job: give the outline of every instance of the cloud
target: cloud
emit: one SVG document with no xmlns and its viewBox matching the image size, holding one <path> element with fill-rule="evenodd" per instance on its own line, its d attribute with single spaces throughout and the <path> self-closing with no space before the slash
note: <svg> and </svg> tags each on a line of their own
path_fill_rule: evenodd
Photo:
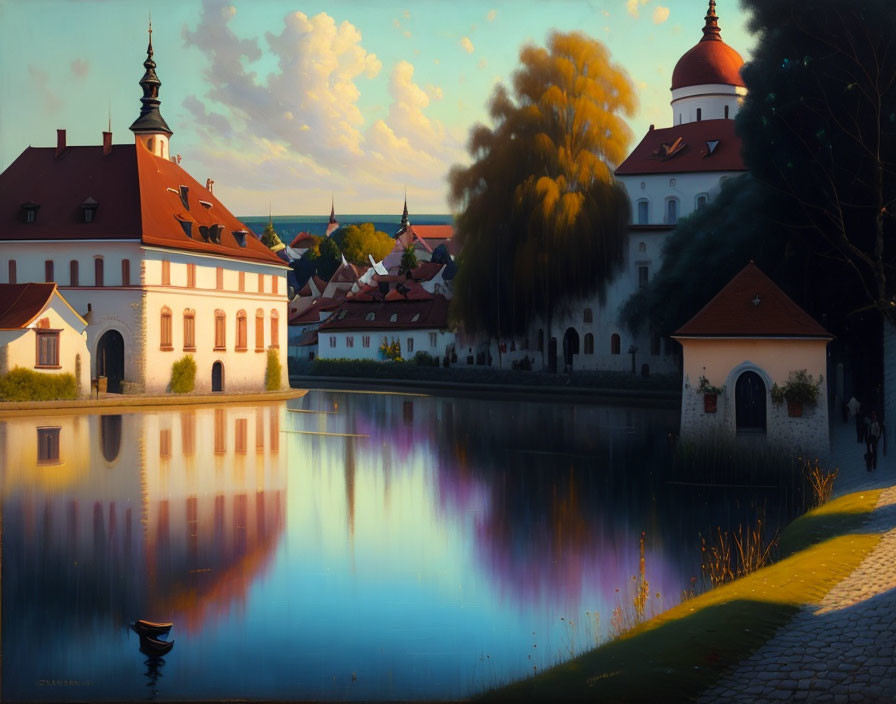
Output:
<svg viewBox="0 0 896 704">
<path fill-rule="evenodd" d="M 55 93 L 49 89 L 49 74 L 30 63 L 27 68 L 32 84 L 36 89 L 35 93 L 40 97 L 42 107 L 49 112 L 56 112 L 62 107 L 63 103 Z"/>
<path fill-rule="evenodd" d="M 497 15 L 497 11 L 496 9 L 493 9 L 489 10 L 485 17 L 485 18 L 487 22 L 492 22 L 496 19 Z"/>
<path fill-rule="evenodd" d="M 665 22 L 668 18 L 670 14 L 670 8 L 662 6 L 657 6 L 654 10 L 652 14 L 652 19 L 654 24 L 661 24 Z"/>
<path fill-rule="evenodd" d="M 639 17 L 639 6 L 647 4 L 650 0 L 626 0 L 626 10 L 632 17 L 637 18 Z"/>
<path fill-rule="evenodd" d="M 437 101 L 443 99 L 444 95 L 443 89 L 439 86 L 429 84 L 426 88 L 426 93 L 429 98 L 433 101 Z"/>
<path fill-rule="evenodd" d="M 482 70 L 486 68 L 488 64 L 486 59 L 485 58 L 481 58 L 478 62 L 477 64 L 477 68 L 481 70 Z"/>
<path fill-rule="evenodd" d="M 469 37 L 465 36 L 460 39 L 459 43 L 462 48 L 469 54 L 474 53 L 474 46 L 472 42 Z"/>
<path fill-rule="evenodd" d="M 610 17 L 611 15 L 611 13 L 607 10 L 602 8 L 601 13 L 604 17 Z"/>
<path fill-rule="evenodd" d="M 76 58 L 71 63 L 71 71 L 74 76 L 80 79 L 84 78 L 88 75 L 90 68 L 90 64 L 86 59 L 80 58 Z"/>
</svg>

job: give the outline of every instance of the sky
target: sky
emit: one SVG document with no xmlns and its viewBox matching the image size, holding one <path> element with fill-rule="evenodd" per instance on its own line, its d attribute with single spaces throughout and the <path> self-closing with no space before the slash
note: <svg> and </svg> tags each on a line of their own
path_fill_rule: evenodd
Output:
<svg viewBox="0 0 896 704">
<path fill-rule="evenodd" d="M 28 146 L 55 146 L 56 128 L 66 128 L 68 144 L 99 144 L 110 119 L 114 143 L 132 143 L 129 126 L 139 113 L 148 16 L 152 15 L 154 57 L 161 82 L 161 112 L 172 130 L 171 153 L 182 155 L 181 164 L 196 180 L 215 179 L 215 195 L 237 215 L 326 215 L 332 195 L 338 213 L 399 213 L 406 188 L 410 213 L 449 213 L 447 175 L 452 165 L 470 163 L 466 148 L 469 131 L 477 123 L 489 124 L 487 102 L 498 81 L 506 84 L 519 65 L 519 50 L 526 44 L 544 45 L 550 32 L 579 30 L 607 45 L 614 63 L 626 71 L 639 97 L 638 111 L 629 121 L 633 147 L 652 123 L 659 127 L 671 125 L 669 84 L 676 60 L 699 40 L 707 3 L 703 0 L 437 0 L 307 0 L 303 2 L 275 0 L 0 0 L 0 80 L 5 98 L 0 103 L 0 169 L 4 169 Z M 748 61 L 754 40 L 747 30 L 748 17 L 734 0 L 718 0 L 717 9 L 723 38 Z"/>
</svg>

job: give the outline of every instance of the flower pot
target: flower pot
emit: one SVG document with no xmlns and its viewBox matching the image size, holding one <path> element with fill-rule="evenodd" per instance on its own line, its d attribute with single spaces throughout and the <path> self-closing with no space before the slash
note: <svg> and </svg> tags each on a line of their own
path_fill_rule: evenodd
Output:
<svg viewBox="0 0 896 704">
<path fill-rule="evenodd" d="M 717 413 L 717 394 L 705 393 L 704 396 L 704 409 L 705 413 Z"/>
<path fill-rule="evenodd" d="M 788 417 L 802 417 L 803 411 L 803 406 L 802 402 L 798 401 L 789 401 L 788 399 L 787 403 Z"/>
</svg>

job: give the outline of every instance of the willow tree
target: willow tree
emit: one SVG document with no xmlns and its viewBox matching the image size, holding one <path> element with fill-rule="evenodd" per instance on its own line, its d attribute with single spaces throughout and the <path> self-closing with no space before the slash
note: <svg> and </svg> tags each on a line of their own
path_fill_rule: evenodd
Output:
<svg viewBox="0 0 896 704">
<path fill-rule="evenodd" d="M 630 206 L 623 188 L 614 181 L 613 170 L 625 156 L 631 133 L 623 117 L 635 111 L 635 96 L 626 72 L 611 62 L 607 48 L 580 32 L 550 34 L 546 48 L 525 45 L 520 54 L 521 66 L 512 77 L 512 92 L 499 83 L 488 103 L 494 126 L 475 125 L 469 138 L 470 166 L 454 166 L 449 177 L 457 237 L 463 248 L 452 305 L 454 317 L 468 332 L 500 337 L 523 333 L 538 319 L 546 321 L 549 340 L 552 316 L 575 299 L 596 292 L 603 300 L 607 285 L 622 262 Z"/>
</svg>

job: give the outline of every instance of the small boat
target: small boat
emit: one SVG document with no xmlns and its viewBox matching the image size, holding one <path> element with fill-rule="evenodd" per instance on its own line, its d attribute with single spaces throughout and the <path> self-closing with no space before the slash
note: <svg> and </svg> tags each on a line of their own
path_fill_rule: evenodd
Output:
<svg viewBox="0 0 896 704">
<path fill-rule="evenodd" d="M 140 635 L 153 636 L 164 635 L 168 633 L 174 624 L 170 622 L 154 622 L 140 619 L 131 625 L 131 628 Z"/>
<path fill-rule="evenodd" d="M 148 636 L 141 636 L 140 641 L 140 651 L 146 655 L 155 656 L 167 654 L 173 647 L 175 641 L 161 641 Z"/>
</svg>

